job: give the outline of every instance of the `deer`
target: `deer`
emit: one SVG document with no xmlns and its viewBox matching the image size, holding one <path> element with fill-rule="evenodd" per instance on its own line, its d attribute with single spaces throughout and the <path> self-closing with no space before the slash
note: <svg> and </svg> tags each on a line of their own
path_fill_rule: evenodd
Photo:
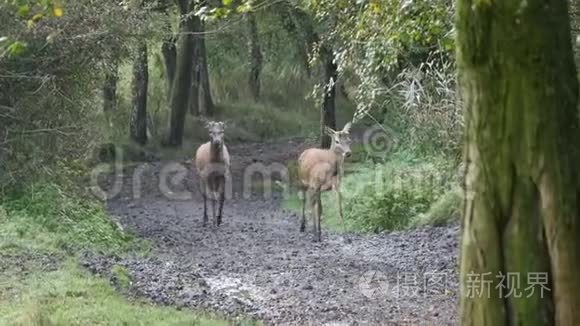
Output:
<svg viewBox="0 0 580 326">
<path fill-rule="evenodd" d="M 300 227 L 300 232 L 304 232 L 306 227 L 306 216 L 305 212 L 308 201 L 313 219 L 313 224 L 314 242 L 321 242 L 321 217 L 322 213 L 321 192 L 332 190 L 336 192 L 340 217 L 345 231 L 345 227 L 342 206 L 342 195 L 340 191 L 340 185 L 343 168 L 344 158 L 351 156 L 351 142 L 350 133 L 351 123 L 347 122 L 341 131 L 336 131 L 328 127 L 324 128 L 325 133 L 331 137 L 331 145 L 329 149 L 311 148 L 304 150 L 299 157 L 298 162 L 299 190 L 302 194 L 302 217 Z"/>
<path fill-rule="evenodd" d="M 195 165 L 200 179 L 199 184 L 200 191 L 202 195 L 204 204 L 203 225 L 205 227 L 208 221 L 207 208 L 208 195 L 211 200 L 213 220 L 215 225 L 219 227 L 222 221 L 222 213 L 225 197 L 226 181 L 231 177 L 230 166 L 230 156 L 224 141 L 224 122 L 205 121 L 205 126 L 209 133 L 210 140 L 198 147 L 195 157 Z M 215 209 L 216 203 L 219 203 L 217 218 Z"/>
</svg>

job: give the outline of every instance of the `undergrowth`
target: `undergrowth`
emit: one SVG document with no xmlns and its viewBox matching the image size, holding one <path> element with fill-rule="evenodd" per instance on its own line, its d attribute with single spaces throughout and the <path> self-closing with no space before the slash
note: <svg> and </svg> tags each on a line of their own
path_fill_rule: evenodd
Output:
<svg viewBox="0 0 580 326">
<path fill-rule="evenodd" d="M 343 206 L 346 227 L 348 231 L 365 232 L 379 232 L 404 229 L 426 225 L 440 225 L 452 223 L 457 219 L 462 202 L 461 192 L 456 188 L 457 180 L 456 169 L 451 161 L 443 156 L 423 156 L 407 151 L 398 151 L 390 156 L 387 161 L 380 163 L 365 159 L 361 153 L 359 160 L 345 165 L 345 176 L 342 182 Z M 339 217 L 336 196 L 333 192 L 325 192 L 323 196 L 323 224 L 336 231 L 342 231 L 342 224 Z M 301 212 L 302 203 L 295 191 L 286 202 L 284 206 Z"/>
<path fill-rule="evenodd" d="M 111 287 L 111 282 L 126 290 L 131 286 L 131 277 L 128 271 L 120 267 L 113 268 L 114 279 L 99 278 L 80 268 L 77 255 L 85 251 L 93 251 L 120 256 L 130 252 L 144 255 L 149 248 L 148 244 L 127 233 L 108 216 L 102 205 L 90 198 L 85 198 L 64 186 L 40 182 L 11 193 L 0 201 L 0 325 L 44 326 L 49 325 L 231 325 L 232 321 L 217 316 L 189 311 L 179 311 L 174 308 L 157 306 L 140 300 L 126 298 Z M 256 324 L 252 321 L 243 321 L 236 324 Z"/>
<path fill-rule="evenodd" d="M 0 226 L 0 248 L 25 248 L 36 247 L 48 250 L 65 250 L 70 251 L 88 249 L 110 252 L 120 252 L 136 245 L 138 241 L 132 236 L 122 230 L 107 214 L 101 204 L 92 199 L 73 194 L 54 183 L 39 183 L 31 185 L 17 193 L 11 195 L 0 203 Z"/>
</svg>

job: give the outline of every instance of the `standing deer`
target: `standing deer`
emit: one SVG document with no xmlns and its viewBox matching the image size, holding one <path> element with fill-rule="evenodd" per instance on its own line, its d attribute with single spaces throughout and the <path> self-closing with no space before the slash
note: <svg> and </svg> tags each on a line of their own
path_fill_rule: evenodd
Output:
<svg viewBox="0 0 580 326">
<path fill-rule="evenodd" d="M 320 242 L 321 240 L 321 217 L 322 213 L 321 192 L 332 190 L 336 191 L 340 216 L 344 229 L 344 221 L 342 209 L 342 198 L 340 190 L 340 184 L 344 158 L 351 155 L 351 145 L 350 130 L 351 124 L 349 121 L 341 131 L 335 131 L 325 126 L 325 131 L 331 138 L 331 145 L 330 149 L 311 148 L 304 151 L 300 156 L 298 162 L 298 172 L 301 184 L 302 200 L 302 216 L 300 232 L 305 232 L 306 218 L 305 214 L 306 202 L 308 201 L 313 216 L 314 232 L 314 240 Z"/>
<path fill-rule="evenodd" d="M 200 191 L 203 197 L 204 205 L 203 225 L 206 226 L 208 218 L 207 213 L 207 201 L 209 195 L 210 197 L 214 222 L 218 227 L 221 223 L 222 217 L 222 211 L 225 197 L 226 181 L 230 175 L 230 157 L 226 146 L 224 142 L 224 122 L 207 121 L 205 125 L 209 132 L 210 141 L 200 146 L 196 151 L 195 162 L 200 179 Z M 216 202 L 219 202 L 217 218 L 215 210 Z"/>
</svg>

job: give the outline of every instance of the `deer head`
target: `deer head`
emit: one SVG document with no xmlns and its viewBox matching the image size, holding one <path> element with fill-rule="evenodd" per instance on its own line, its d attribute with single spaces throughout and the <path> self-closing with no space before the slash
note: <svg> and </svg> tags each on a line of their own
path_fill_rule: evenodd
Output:
<svg viewBox="0 0 580 326">
<path fill-rule="evenodd" d="M 205 121 L 205 126 L 208 130 L 211 144 L 215 146 L 219 146 L 223 145 L 224 141 L 224 136 L 225 126 L 224 122 L 220 121 Z"/>
<path fill-rule="evenodd" d="M 351 122 L 347 122 L 341 131 L 336 131 L 328 127 L 325 127 L 325 131 L 331 138 L 331 150 L 340 155 L 347 157 L 351 156 L 351 145 L 352 141 L 350 137 Z"/>
</svg>

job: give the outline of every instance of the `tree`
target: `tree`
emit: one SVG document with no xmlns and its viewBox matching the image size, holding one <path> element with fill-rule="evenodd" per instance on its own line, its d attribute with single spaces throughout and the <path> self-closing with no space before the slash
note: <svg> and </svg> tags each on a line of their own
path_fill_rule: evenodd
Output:
<svg viewBox="0 0 580 326">
<path fill-rule="evenodd" d="M 214 105 L 213 100 L 211 95 L 211 91 L 209 75 L 209 71 L 206 47 L 204 30 L 205 31 L 204 25 L 202 22 L 200 29 L 200 33 L 197 39 L 197 43 L 199 48 L 199 91 L 199 110 L 201 115 L 208 116 L 212 115 L 214 110 Z"/>
<path fill-rule="evenodd" d="M 106 114 L 112 111 L 116 108 L 117 98 L 117 92 L 118 70 L 118 61 L 116 58 L 112 58 L 110 66 L 106 67 L 105 78 L 102 91 L 103 93 L 103 110 Z"/>
<path fill-rule="evenodd" d="M 172 86 L 170 98 L 170 104 L 171 110 L 169 122 L 169 130 L 165 144 L 169 146 L 180 146 L 182 142 L 185 118 L 189 102 L 189 94 L 191 86 L 193 62 L 192 59 L 195 48 L 194 39 L 194 32 L 199 29 L 198 25 L 200 21 L 198 16 L 188 14 L 194 10 L 194 5 L 193 1 L 185 0 L 177 0 L 182 17 L 182 21 L 180 25 L 180 33 L 177 51 L 176 72 Z"/>
<path fill-rule="evenodd" d="M 325 81 L 323 85 L 324 91 L 321 112 L 320 135 L 322 149 L 323 148 L 330 148 L 331 142 L 331 137 L 324 132 L 325 127 L 328 127 L 332 129 L 336 129 L 335 104 L 336 84 L 338 76 L 337 72 L 337 68 L 332 51 L 325 47 L 322 48 L 322 57 L 324 61 Z"/>
<path fill-rule="evenodd" d="M 549 1 L 530 0 L 523 4 L 517 0 L 494 1 L 457 0 L 457 48 L 459 77 L 465 108 L 466 137 L 465 144 L 465 177 L 466 197 L 464 210 L 461 261 L 461 325 L 580 325 L 580 186 L 579 125 L 577 105 L 578 85 L 570 39 L 570 27 L 566 0 Z M 537 285 L 533 294 L 506 297 L 511 288 L 520 292 L 533 284 L 529 273 L 545 273 L 550 291 L 541 291 Z M 485 288 L 481 296 L 471 291 L 470 276 L 489 283 L 490 294 Z M 520 275 L 520 285 L 499 282 L 498 273 Z M 501 292 L 493 292 L 499 286 Z"/>
<path fill-rule="evenodd" d="M 145 40 L 141 40 L 139 43 L 136 56 L 133 67 L 132 96 L 132 110 L 130 124 L 130 135 L 133 140 L 142 145 L 146 144 L 147 140 L 147 100 L 148 78 L 147 45 Z"/>
<path fill-rule="evenodd" d="M 164 62 L 166 82 L 167 82 L 168 94 L 171 94 L 172 84 L 175 78 L 176 62 L 176 54 L 177 52 L 175 44 L 176 40 L 175 36 L 171 35 L 171 36 L 165 38 L 163 41 L 161 50 Z"/>
<path fill-rule="evenodd" d="M 262 68 L 262 54 L 260 45 L 257 25 L 255 15 L 254 13 L 250 13 L 247 18 L 248 26 L 249 43 L 248 41 L 250 64 L 250 70 L 248 84 L 253 96 L 256 101 L 260 99 L 260 75 Z"/>
</svg>

